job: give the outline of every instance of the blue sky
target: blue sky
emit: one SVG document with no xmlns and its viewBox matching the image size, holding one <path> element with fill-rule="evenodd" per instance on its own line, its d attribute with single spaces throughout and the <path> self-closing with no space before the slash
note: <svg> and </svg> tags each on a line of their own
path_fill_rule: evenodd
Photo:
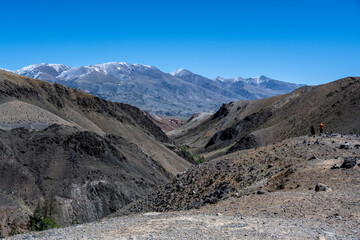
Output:
<svg viewBox="0 0 360 240">
<path fill-rule="evenodd" d="M 183 67 L 211 79 L 217 76 L 229 77 L 265 75 L 275 79 L 297 83 L 318 84 L 329 82 L 347 76 L 360 76 L 360 0 L 261 0 L 183 1 L 123 1 L 119 0 L 85 1 L 39 1 L 9 1 L 1 0 L 0 30 L 0 67 L 13 70 L 35 63 L 63 63 L 73 67 L 114 61 L 145 64 L 158 67 L 162 71 L 171 72 Z"/>
</svg>

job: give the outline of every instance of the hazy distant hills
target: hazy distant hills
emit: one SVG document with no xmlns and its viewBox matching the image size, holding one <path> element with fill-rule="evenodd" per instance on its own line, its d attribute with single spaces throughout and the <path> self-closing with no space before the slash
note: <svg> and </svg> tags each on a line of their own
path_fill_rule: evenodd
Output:
<svg viewBox="0 0 360 240">
<path fill-rule="evenodd" d="M 131 64 L 118 62 L 108 63 L 79 67 L 71 67 L 61 64 L 41 64 L 31 65 L 15 71 L 15 73 L 34 78 L 51 82 L 56 82 L 66 86 L 78 89 L 110 101 L 121 102 L 130 104 L 152 113 L 163 115 L 179 115 L 188 116 L 197 112 L 209 112 L 214 111 L 220 107 L 222 103 L 227 103 L 236 100 L 248 100 L 268 97 L 281 94 L 287 93 L 301 86 L 300 85 L 274 80 L 264 76 L 260 76 L 255 78 L 239 78 L 226 79 L 219 77 L 213 80 L 204 77 L 184 69 L 181 69 L 173 73 L 164 73 L 155 67 L 138 64 Z"/>
</svg>

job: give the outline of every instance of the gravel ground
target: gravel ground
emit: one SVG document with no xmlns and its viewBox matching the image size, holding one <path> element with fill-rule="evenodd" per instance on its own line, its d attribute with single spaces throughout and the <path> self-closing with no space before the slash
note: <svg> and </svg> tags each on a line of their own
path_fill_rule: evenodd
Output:
<svg viewBox="0 0 360 240">
<path fill-rule="evenodd" d="M 33 232 L 14 236 L 7 239 L 357 239 L 360 237 L 356 230 L 348 232 L 343 232 L 343 225 L 347 223 L 340 222 L 335 225 L 330 225 L 322 222 L 314 221 L 307 221 L 303 219 L 296 219 L 265 217 L 228 216 L 220 214 L 213 215 L 197 213 L 183 212 L 175 212 L 171 213 L 148 213 L 137 215 L 107 219 L 98 222 L 39 232 Z"/>
<path fill-rule="evenodd" d="M 14 236 L 7 239 L 360 239 L 359 229 L 354 228 L 350 231 L 349 228 L 359 226 L 339 219 L 334 219 L 335 222 L 314 221 L 304 218 L 262 217 L 240 216 L 228 216 L 220 213 L 216 214 L 198 213 L 193 211 L 181 212 L 159 213 L 153 212 L 137 215 L 107 219 L 97 222 L 40 232 L 33 232 Z"/>
</svg>

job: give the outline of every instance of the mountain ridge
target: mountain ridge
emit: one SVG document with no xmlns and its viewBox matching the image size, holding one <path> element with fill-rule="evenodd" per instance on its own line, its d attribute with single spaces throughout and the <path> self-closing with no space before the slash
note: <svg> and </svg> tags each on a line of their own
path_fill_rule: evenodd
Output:
<svg viewBox="0 0 360 240">
<path fill-rule="evenodd" d="M 262 98 L 289 92 L 302 85 L 283 82 L 266 78 L 267 80 L 278 84 L 260 84 L 256 85 L 246 82 L 251 80 L 239 77 L 237 82 L 229 80 L 222 82 L 207 78 L 185 69 L 181 69 L 172 73 L 165 73 L 155 67 L 139 64 L 131 64 L 123 62 L 110 62 L 108 63 L 77 67 L 69 67 L 65 65 L 57 64 L 36 64 L 14 71 L 15 73 L 47 81 L 59 83 L 69 87 L 76 88 L 107 100 L 127 103 L 133 105 L 151 113 L 159 115 L 176 116 L 174 115 L 190 116 L 197 112 L 209 112 L 214 111 L 219 108 L 221 104 L 237 100 Z"/>
</svg>

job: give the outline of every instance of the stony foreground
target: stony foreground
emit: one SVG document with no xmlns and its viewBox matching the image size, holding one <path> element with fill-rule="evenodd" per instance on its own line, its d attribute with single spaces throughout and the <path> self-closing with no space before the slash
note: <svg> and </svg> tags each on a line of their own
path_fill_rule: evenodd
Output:
<svg viewBox="0 0 360 240">
<path fill-rule="evenodd" d="M 349 229 L 349 224 L 340 220 L 335 224 L 314 221 L 310 221 L 306 219 L 292 219 L 280 217 L 261 217 L 239 216 L 228 216 L 220 214 L 214 214 L 187 212 L 157 213 L 154 212 L 131 216 L 108 219 L 98 222 L 58 229 L 15 236 L 8 239 L 359 239 L 360 236 L 356 229 Z"/>
<path fill-rule="evenodd" d="M 256 166 L 250 173 L 257 172 L 258 177 L 269 169 L 280 169 L 268 178 L 260 178 L 248 187 L 244 186 L 244 191 L 237 189 L 238 193 L 225 195 L 211 204 L 199 205 L 199 209 L 182 210 L 163 213 L 147 210 L 149 212 L 104 219 L 102 221 L 41 232 L 33 232 L 15 236 L 8 239 L 322 239 L 360 239 L 360 166 L 359 161 L 344 165 L 345 159 L 357 159 L 360 155 L 360 136 L 340 135 L 329 135 L 327 136 L 301 137 L 287 140 L 277 144 L 251 150 L 244 153 L 232 153 L 219 162 L 228 161 L 233 163 L 232 168 L 223 168 L 214 180 L 222 182 L 228 179 L 222 176 L 232 176 L 232 172 L 238 164 L 246 166 Z M 184 189 L 205 189 L 201 181 L 195 181 L 191 184 L 183 181 Z M 184 203 L 193 198 L 183 192 L 173 190 L 173 194 L 179 194 L 178 202 L 181 194 Z M 154 201 L 147 201 L 158 209 L 165 211 L 161 206 L 161 199 Z M 278 157 L 268 162 L 260 164 L 262 159 L 266 159 L 273 155 Z M 327 187 L 319 191 L 315 191 L 315 187 L 320 184 Z M 344 147 L 345 141 L 350 143 L 349 149 Z M 209 167 L 213 164 L 204 164 L 201 168 Z M 247 160 L 253 158 L 255 162 Z M 196 201 L 201 201 L 200 196 Z M 180 204 L 175 206 L 184 206 Z"/>
</svg>

